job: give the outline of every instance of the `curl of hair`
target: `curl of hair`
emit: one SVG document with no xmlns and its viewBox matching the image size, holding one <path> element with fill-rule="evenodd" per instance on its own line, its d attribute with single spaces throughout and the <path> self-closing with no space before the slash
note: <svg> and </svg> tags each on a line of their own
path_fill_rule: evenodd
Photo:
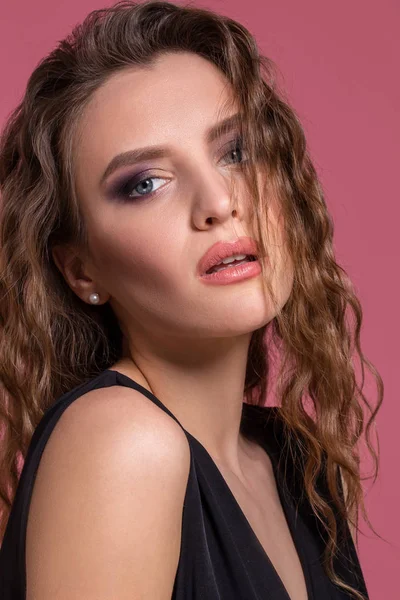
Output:
<svg viewBox="0 0 400 600">
<path fill-rule="evenodd" d="M 0 533 L 2 540 L 23 462 L 33 433 L 44 414 L 58 396 L 101 372 L 121 357 L 124 336 L 109 304 L 90 306 L 73 293 L 53 261 L 52 248 L 67 243 L 87 252 L 87 235 L 74 184 L 74 147 L 78 140 L 80 118 L 95 92 L 113 75 L 125 69 L 148 68 L 166 52 L 194 52 L 212 63 L 225 75 L 243 116 L 241 128 L 251 160 L 244 163 L 243 173 L 254 203 L 252 229 L 260 247 L 263 282 L 278 311 L 275 318 L 267 325 L 253 333 L 249 348 L 244 394 L 245 402 L 263 405 L 268 384 L 273 345 L 279 348 L 281 360 L 275 395 L 283 418 L 287 448 L 301 469 L 304 490 L 328 537 L 323 563 L 330 580 L 359 600 L 365 597 L 339 577 L 333 568 L 342 524 L 349 523 L 358 530 L 358 508 L 371 528 L 364 504 L 358 444 L 363 433 L 374 463 L 374 482 L 378 474 L 378 456 L 371 442 L 371 430 L 383 399 L 383 383 L 379 374 L 360 349 L 362 309 L 346 272 L 336 263 L 333 250 L 333 227 L 298 117 L 278 89 L 273 61 L 262 55 L 249 31 L 238 22 L 204 9 L 153 0 L 138 4 L 124 0 L 104 9 L 94 10 L 37 66 L 29 78 L 23 99 L 8 118 L 0 140 L 0 178 L 1 200 L 0 243 L 0 416 L 2 431 L 0 454 L 0 495 L 2 514 Z M 285 306 L 279 310 L 264 259 L 268 254 L 268 198 L 278 197 L 284 219 L 286 247 L 294 265 L 293 289 Z M 377 381 L 378 400 L 374 409 L 363 393 L 365 364 Z M 332 500 L 320 495 L 315 481 L 322 475 Z M 362 372 L 361 387 L 356 382 L 353 354 L 358 353 Z M 267 174 L 262 190 L 256 174 Z M 355 321 L 352 327 L 348 311 L 352 310 Z"/>
</svg>

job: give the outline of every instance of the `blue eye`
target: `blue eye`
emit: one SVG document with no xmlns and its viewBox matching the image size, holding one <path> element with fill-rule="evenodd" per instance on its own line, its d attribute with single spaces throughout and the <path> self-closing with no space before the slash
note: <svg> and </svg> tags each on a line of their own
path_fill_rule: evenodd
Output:
<svg viewBox="0 0 400 600">
<path fill-rule="evenodd" d="M 238 154 L 240 156 L 240 160 L 239 164 L 241 164 L 246 161 L 243 158 L 243 144 L 242 140 L 239 136 L 238 138 L 234 140 L 234 142 L 229 150 L 224 156 L 228 156 L 230 154 L 234 152 Z"/>
<path fill-rule="evenodd" d="M 130 199 L 134 199 L 142 197 L 148 197 L 154 193 L 159 189 L 151 182 L 158 181 L 165 181 L 165 179 L 163 178 L 149 176 L 145 178 L 138 181 L 136 177 L 129 180 L 124 184 L 117 191 L 117 196 L 123 198 Z M 133 195 L 132 191 L 135 191 L 136 189 L 137 195 Z"/>
<path fill-rule="evenodd" d="M 143 198 L 143 199 L 148 198 L 156 194 L 161 186 L 155 187 L 154 181 L 162 182 L 168 180 L 163 178 L 149 175 L 145 178 L 139 179 L 137 175 L 123 183 L 122 185 L 117 184 L 115 192 L 112 194 L 123 201 L 128 201 Z M 246 161 L 243 158 L 242 139 L 237 137 L 234 141 L 229 150 L 224 154 L 223 159 L 234 152 L 240 158 L 237 160 L 233 160 L 234 164 L 241 164 Z"/>
</svg>

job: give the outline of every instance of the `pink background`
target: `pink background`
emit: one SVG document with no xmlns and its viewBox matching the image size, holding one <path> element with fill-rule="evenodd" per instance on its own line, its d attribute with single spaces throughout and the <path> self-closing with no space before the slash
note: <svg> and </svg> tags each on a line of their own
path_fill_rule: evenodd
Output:
<svg viewBox="0 0 400 600">
<path fill-rule="evenodd" d="M 399 428 L 400 411 L 398 384 L 394 378 L 400 364 L 399 340 L 400 322 L 398 314 L 400 243 L 399 174 L 400 170 L 399 83 L 399 4 L 393 0 L 337 0 L 330 2 L 311 0 L 278 0 L 262 3 L 258 0 L 247 0 L 245 4 L 233 0 L 196 3 L 241 21 L 255 36 L 262 51 L 277 63 L 285 89 L 304 126 L 313 158 L 325 189 L 326 200 L 335 222 L 335 243 L 338 260 L 348 272 L 356 286 L 364 311 L 364 326 L 361 339 L 363 351 L 379 370 L 385 383 L 385 399 L 377 420 L 381 453 L 381 470 L 376 485 L 365 484 L 367 506 L 372 523 L 385 542 L 373 535 L 362 522 L 359 553 L 371 600 L 395 600 L 399 599 L 400 539 Z M 2 4 L 0 27 L 0 70 L 3 82 L 0 103 L 0 126 L 22 96 L 27 79 L 37 62 L 91 10 L 112 4 L 91 0 L 68 1 L 24 0 Z M 367 377 L 365 391 L 370 399 L 375 400 L 375 389 L 371 378 Z"/>
</svg>

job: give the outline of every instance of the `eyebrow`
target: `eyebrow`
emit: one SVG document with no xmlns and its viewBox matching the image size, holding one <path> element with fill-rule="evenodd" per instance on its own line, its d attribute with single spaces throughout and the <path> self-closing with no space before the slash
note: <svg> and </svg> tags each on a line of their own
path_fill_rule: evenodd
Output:
<svg viewBox="0 0 400 600">
<path fill-rule="evenodd" d="M 111 160 L 103 174 L 100 181 L 100 186 L 102 186 L 108 177 L 116 170 L 122 167 L 131 165 L 137 162 L 167 157 L 171 155 L 171 151 L 169 146 L 149 146 L 123 152 L 117 155 Z M 206 142 L 209 144 L 222 135 L 229 132 L 238 126 L 241 116 L 239 112 L 226 118 L 210 127 L 206 132 L 205 137 Z"/>
</svg>

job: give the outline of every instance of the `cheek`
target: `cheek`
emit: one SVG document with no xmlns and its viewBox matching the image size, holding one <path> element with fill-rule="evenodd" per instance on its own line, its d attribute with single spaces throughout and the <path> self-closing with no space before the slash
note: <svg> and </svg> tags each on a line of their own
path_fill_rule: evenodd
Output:
<svg viewBox="0 0 400 600">
<path fill-rule="evenodd" d="M 149 239 L 148 232 L 140 231 L 134 234 L 131 229 L 127 232 L 119 231 L 118 235 L 105 238 L 95 244 L 94 253 L 96 260 L 96 269 L 99 275 L 99 279 L 110 293 L 118 295 L 118 290 L 125 290 L 133 285 L 139 289 L 142 285 L 147 288 L 166 287 L 171 284 L 171 280 L 177 277 L 178 260 L 173 256 L 173 249 L 167 245 L 165 236 L 157 235 Z"/>
</svg>

